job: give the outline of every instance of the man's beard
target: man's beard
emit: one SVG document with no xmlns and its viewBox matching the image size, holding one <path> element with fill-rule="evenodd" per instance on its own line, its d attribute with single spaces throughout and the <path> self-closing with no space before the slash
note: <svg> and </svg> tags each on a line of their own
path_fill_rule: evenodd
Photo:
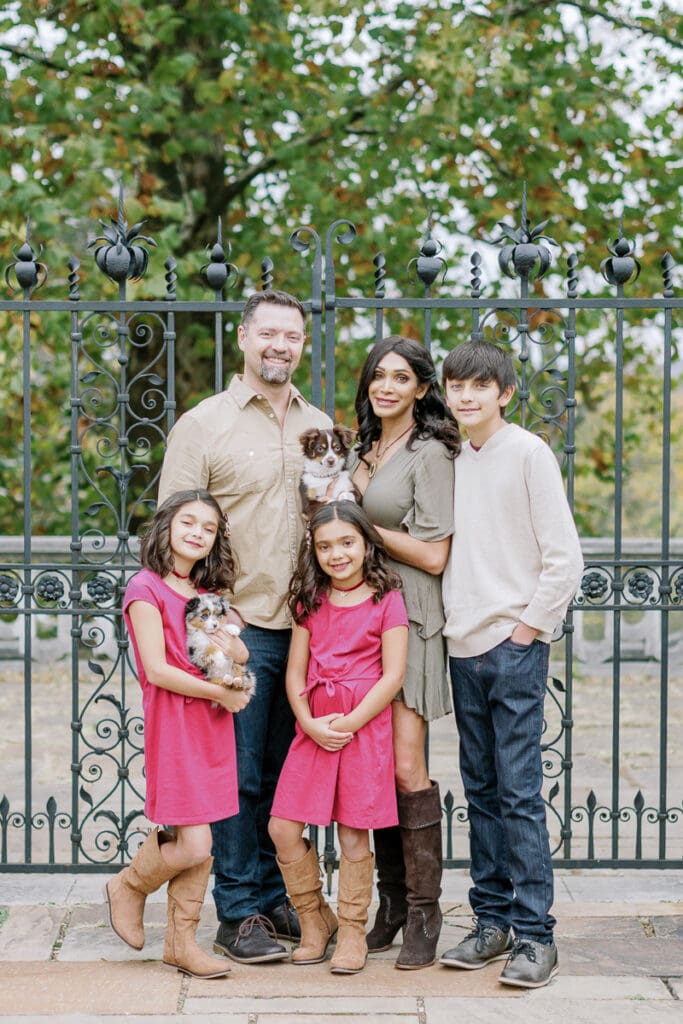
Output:
<svg viewBox="0 0 683 1024">
<path fill-rule="evenodd" d="M 271 384 L 282 385 L 289 382 L 291 373 L 291 362 L 284 366 L 269 366 L 262 360 L 260 370 L 260 376 L 264 383 Z"/>
</svg>

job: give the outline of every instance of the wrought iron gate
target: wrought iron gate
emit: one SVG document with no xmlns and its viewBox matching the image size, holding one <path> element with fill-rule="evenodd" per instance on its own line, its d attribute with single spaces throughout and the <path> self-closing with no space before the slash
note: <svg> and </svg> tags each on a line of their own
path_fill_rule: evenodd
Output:
<svg viewBox="0 0 683 1024">
<path fill-rule="evenodd" d="M 585 537 L 586 569 L 579 593 L 555 646 L 548 692 L 545 748 L 546 800 L 556 863 L 568 866 L 683 866 L 683 763 L 668 728 L 683 709 L 683 543 L 671 537 L 673 480 L 679 438 L 671 435 L 676 320 L 683 302 L 674 295 L 672 257 L 662 258 L 662 294 L 644 299 L 625 295 L 639 268 L 630 243 L 620 233 L 600 267 L 611 294 L 588 298 L 579 294 L 579 260 L 571 253 L 555 297 L 547 298 L 532 286 L 551 266 L 549 242 L 529 224 L 524 200 L 519 229 L 506 225 L 498 265 L 514 284 L 514 294 L 492 298 L 485 293 L 486 262 L 477 250 L 471 256 L 466 281 L 445 285 L 446 263 L 430 230 L 412 264 L 418 295 L 390 295 L 385 257 L 375 254 L 371 295 L 356 295 L 339 287 L 338 252 L 354 245 L 355 228 L 346 220 L 333 223 L 322 240 L 310 226 L 292 232 L 292 248 L 310 261 L 310 395 L 334 417 L 337 391 L 336 362 L 343 345 L 353 338 L 369 343 L 409 316 L 437 357 L 459 340 L 488 338 L 510 347 L 518 367 L 519 390 L 511 418 L 546 437 L 563 464 L 570 500 L 577 482 L 577 393 L 597 309 L 606 317 L 613 342 L 609 418 L 614 440 L 614 462 L 604 469 L 610 507 L 608 539 Z M 223 297 L 234 276 L 219 235 L 202 272 L 214 298 L 196 303 L 177 299 L 174 259 L 165 261 L 165 294 L 155 301 L 129 301 L 125 281 L 146 271 L 146 240 L 130 234 L 120 202 L 117 225 L 96 245 L 96 264 L 119 288 L 114 301 L 82 297 L 79 260 L 69 262 L 68 294 L 62 301 L 35 297 L 47 273 L 28 234 L 5 278 L 17 297 L 0 301 L 0 313 L 12 317 L 20 332 L 23 351 L 23 436 L 19 442 L 24 484 L 21 534 L 0 540 L 0 685 L 4 689 L 0 795 L 0 870 L 105 870 L 121 863 L 146 821 L 143 816 L 142 722 L 138 689 L 119 606 L 126 581 L 136 567 L 135 524 L 152 510 L 165 437 L 174 420 L 176 320 L 184 312 L 201 321 L 215 344 L 214 389 L 223 387 L 222 341 L 239 316 L 244 300 Z M 70 501 L 70 537 L 35 537 L 32 503 L 33 442 L 40 427 L 32 419 L 32 346 L 45 328 L 69 334 L 71 349 L 69 483 L 59 501 Z M 656 444 L 659 464 L 658 529 L 645 537 L 629 537 L 624 530 L 627 472 L 624 453 L 631 318 L 644 318 L 661 367 L 661 435 Z M 445 796 L 447 866 L 467 864 L 466 809 L 456 787 Z M 635 717 L 651 762 L 645 786 L 624 763 L 625 720 Z M 4 437 L 0 453 L 6 465 L 18 439 Z M 265 260 L 261 287 L 274 284 L 273 264 Z M 604 721 L 600 741 L 593 740 L 596 719 Z M 601 748 L 593 771 L 595 741 Z"/>
</svg>

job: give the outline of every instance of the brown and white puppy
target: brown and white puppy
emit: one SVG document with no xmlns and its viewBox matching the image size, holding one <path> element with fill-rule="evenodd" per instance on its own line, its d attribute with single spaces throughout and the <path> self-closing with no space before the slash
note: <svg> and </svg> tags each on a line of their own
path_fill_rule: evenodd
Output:
<svg viewBox="0 0 683 1024">
<path fill-rule="evenodd" d="M 300 435 L 299 439 L 304 456 L 304 467 L 300 483 L 303 516 L 308 519 L 322 503 L 335 500 L 358 501 L 358 493 L 345 466 L 346 460 L 355 436 L 353 431 L 348 428 L 337 425 L 330 429 L 311 428 Z"/>
<path fill-rule="evenodd" d="M 224 629 L 233 636 L 239 636 L 241 630 L 235 624 L 228 622 L 229 602 L 215 593 L 205 593 L 192 598 L 187 602 L 185 616 L 188 654 L 191 662 L 203 671 L 208 680 L 228 688 L 243 690 L 251 694 L 255 692 L 256 682 L 253 673 L 240 664 L 236 663 L 220 649 L 213 638 L 217 630 Z"/>
</svg>

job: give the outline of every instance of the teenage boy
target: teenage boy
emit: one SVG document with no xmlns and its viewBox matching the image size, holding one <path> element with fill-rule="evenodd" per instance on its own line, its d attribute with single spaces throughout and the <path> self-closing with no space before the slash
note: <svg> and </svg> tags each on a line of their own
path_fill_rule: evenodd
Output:
<svg viewBox="0 0 683 1024">
<path fill-rule="evenodd" d="M 558 956 L 553 937 L 553 877 L 542 787 L 541 737 L 550 640 L 579 584 L 583 565 L 580 546 L 556 458 L 544 440 L 504 420 L 504 412 L 515 391 L 514 367 L 508 354 L 492 343 L 470 342 L 459 345 L 444 360 L 443 377 L 448 405 L 469 438 L 455 464 L 454 514 L 455 530 L 443 586 L 448 653 L 456 721 L 460 739 L 460 766 L 469 812 L 472 886 L 469 896 L 475 919 L 475 929 L 439 960 L 443 965 L 475 970 L 494 960 L 508 959 L 499 981 L 528 989 L 546 985 L 558 971 Z"/>
</svg>

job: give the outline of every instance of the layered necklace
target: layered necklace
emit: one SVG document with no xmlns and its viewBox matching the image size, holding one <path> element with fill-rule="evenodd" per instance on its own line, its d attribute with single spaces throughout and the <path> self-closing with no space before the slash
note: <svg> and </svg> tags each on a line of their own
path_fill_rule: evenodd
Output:
<svg viewBox="0 0 683 1024">
<path fill-rule="evenodd" d="M 384 458 L 389 450 L 411 431 L 414 429 L 414 423 L 411 423 L 404 431 L 382 448 L 378 439 L 374 461 L 368 463 L 368 474 L 370 481 L 374 478 L 380 463 Z"/>
</svg>

